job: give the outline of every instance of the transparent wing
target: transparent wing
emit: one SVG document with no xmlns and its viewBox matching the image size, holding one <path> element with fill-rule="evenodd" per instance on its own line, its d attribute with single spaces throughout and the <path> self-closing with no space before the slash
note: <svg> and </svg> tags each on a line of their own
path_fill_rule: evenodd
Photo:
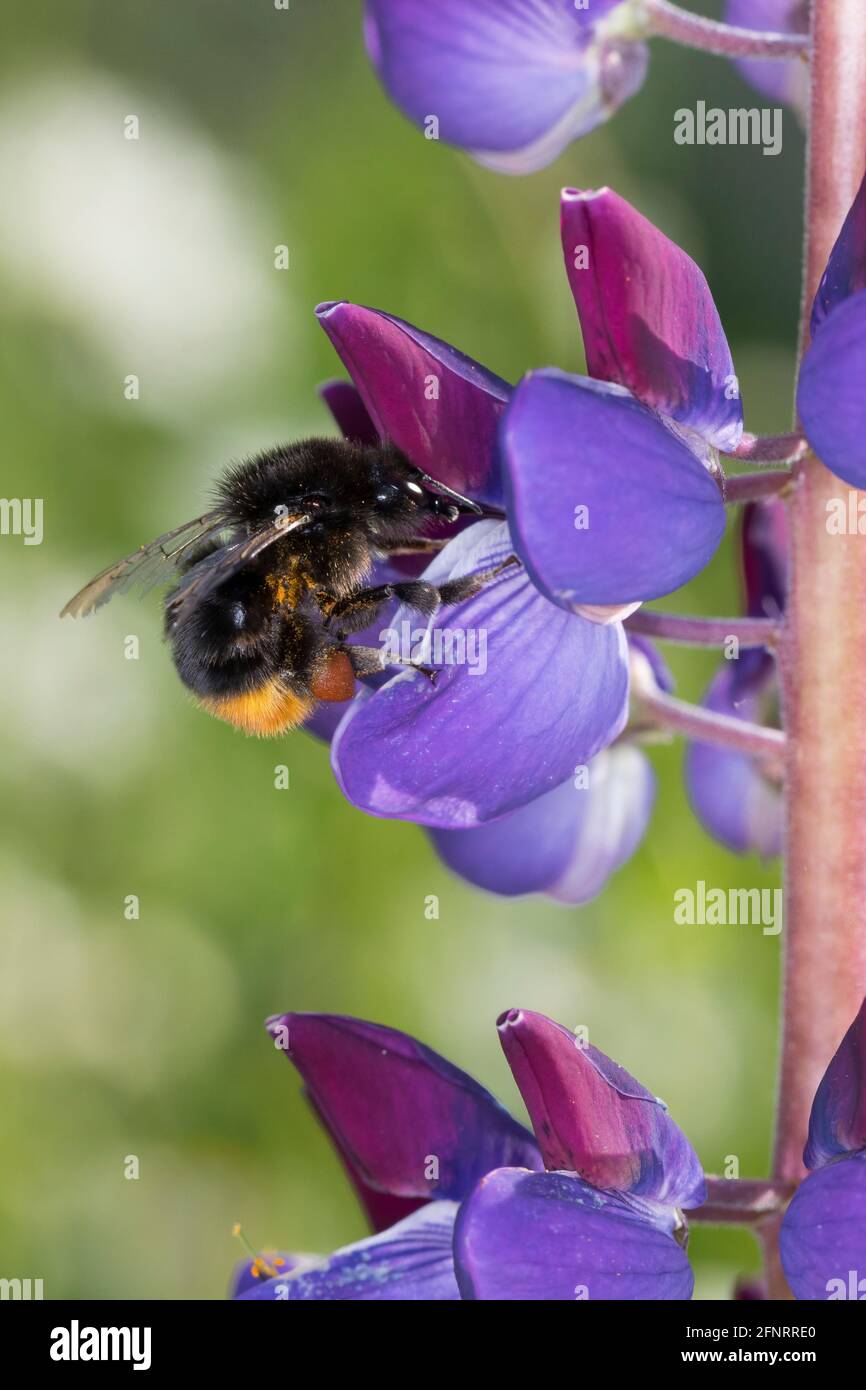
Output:
<svg viewBox="0 0 866 1390">
<path fill-rule="evenodd" d="M 191 607 L 200 603 L 270 546 L 310 520 L 310 515 L 288 517 L 284 516 L 250 535 L 227 543 L 220 551 L 206 557 L 190 568 L 166 602 L 166 619 L 168 629 L 172 628 Z"/>
<path fill-rule="evenodd" d="M 213 510 L 165 534 L 109 567 L 96 576 L 65 605 L 60 616 L 84 617 L 111 599 L 116 594 L 125 592 L 136 584 L 146 590 L 171 579 L 193 546 L 213 536 L 226 526 L 225 512 Z"/>
</svg>

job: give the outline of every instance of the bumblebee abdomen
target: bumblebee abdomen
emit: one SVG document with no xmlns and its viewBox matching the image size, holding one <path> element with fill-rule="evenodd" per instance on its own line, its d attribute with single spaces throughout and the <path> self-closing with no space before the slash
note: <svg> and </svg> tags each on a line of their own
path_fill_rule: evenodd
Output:
<svg viewBox="0 0 866 1390">
<path fill-rule="evenodd" d="M 240 693 L 219 695 L 197 696 L 200 706 L 216 717 L 229 723 L 249 734 L 272 736 L 289 731 L 301 725 L 315 707 L 315 700 L 293 691 L 282 681 L 275 676 L 262 685 Z"/>
</svg>

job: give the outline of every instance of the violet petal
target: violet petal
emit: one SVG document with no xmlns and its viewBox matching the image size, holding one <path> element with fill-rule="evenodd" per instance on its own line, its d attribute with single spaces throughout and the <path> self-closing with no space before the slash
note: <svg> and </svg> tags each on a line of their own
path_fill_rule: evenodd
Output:
<svg viewBox="0 0 866 1390">
<path fill-rule="evenodd" d="M 865 176 L 832 250 L 813 305 L 811 327 L 813 336 L 832 312 L 853 296 L 866 288 L 866 178 Z"/>
<path fill-rule="evenodd" d="M 737 446 L 743 432 L 743 414 L 731 354 L 710 289 L 701 270 L 689 256 L 609 187 L 596 191 L 562 190 L 561 230 L 566 269 L 581 323 L 589 376 L 626 387 L 644 404 L 694 431 L 716 449 L 729 452 Z"/>
<path fill-rule="evenodd" d="M 497 1024 L 503 1049 L 528 1110 L 547 1168 L 572 1170 L 594 1187 L 614 1190 L 674 1207 L 701 1206 L 706 1194 L 702 1168 L 695 1152 L 660 1100 L 604 1054 L 546 1016 L 531 1011 L 512 1009 L 502 1015 Z"/>
<path fill-rule="evenodd" d="M 663 1223 L 612 1192 L 600 1192 L 569 1173 L 532 1173 L 517 1169 L 503 1169 L 487 1175 L 460 1209 L 455 1230 L 454 1250 L 457 1279 L 463 1298 L 492 1301 L 675 1300 L 691 1298 L 694 1281 L 686 1254 Z"/>
<path fill-rule="evenodd" d="M 362 1301 L 457 1301 L 460 1296 L 454 1273 L 452 1243 L 457 1204 L 440 1200 L 426 1206 L 387 1230 L 340 1249 L 319 1265 L 289 1278 L 278 1276 L 241 1295 L 242 1299 L 261 1301 Z"/>
<path fill-rule="evenodd" d="M 646 44 L 598 40 L 595 27 L 619 0 L 592 0 L 590 7 L 578 9 L 572 0 L 439 0 L 432 6 L 425 0 L 367 0 L 365 28 L 368 53 L 392 101 L 431 137 L 469 150 L 481 162 L 504 173 L 528 173 L 549 163 L 572 141 L 600 124 L 641 86 L 647 65 Z"/>
<path fill-rule="evenodd" d="M 342 301 L 319 304 L 316 315 L 345 365 L 380 436 L 392 440 L 417 467 L 456 490 L 491 506 L 501 505 L 501 488 L 495 456 L 496 428 L 510 393 L 508 384 L 448 344 L 387 313 Z"/>
<path fill-rule="evenodd" d="M 866 998 L 830 1062 L 817 1089 L 811 1112 L 808 1139 L 803 1159 L 809 1168 L 817 1168 L 835 1158 L 866 1147 Z"/>
<path fill-rule="evenodd" d="M 402 1032 L 361 1020 L 333 1015 L 298 1013 L 273 1017 L 267 1024 L 277 1046 L 284 1047 L 306 1085 L 316 1109 L 344 1159 L 369 1188 L 406 1198 L 463 1198 L 482 1174 L 506 1162 L 541 1167 L 533 1137 L 477 1082 L 430 1049 Z"/>
<path fill-rule="evenodd" d="M 797 1300 L 819 1300 L 866 1299 L 866 1271 L 863 1264 L 866 1247 L 866 1153 L 861 1152 L 810 1173 L 797 1190 L 784 1216 L 779 1239 L 780 1254 L 786 1278 Z"/>
<path fill-rule="evenodd" d="M 714 838 L 739 855 L 756 851 L 764 860 L 781 854 L 783 835 L 783 804 L 781 783 L 768 778 L 758 761 L 743 753 L 708 742 L 692 741 L 686 749 L 685 780 L 692 808 L 699 821 Z M 743 650 L 738 659 L 724 662 L 701 702 L 707 710 L 753 723 L 762 722 L 763 694 L 777 681 L 774 658 L 762 649 Z"/>
<path fill-rule="evenodd" d="M 741 538 L 746 599 L 746 610 L 749 616 L 778 619 L 784 611 L 787 596 L 790 542 L 788 508 L 785 502 L 777 497 L 747 504 L 743 509 Z"/>
<path fill-rule="evenodd" d="M 672 592 L 700 572 L 714 555 L 725 529 L 725 509 L 717 483 L 688 447 L 650 411 L 621 387 L 548 369 L 527 375 L 516 390 L 500 431 L 514 545 L 536 585 L 554 602 L 571 611 L 581 605 L 644 601 Z"/>
<path fill-rule="evenodd" d="M 866 375 L 866 292 L 866 288 L 843 301 L 819 327 L 802 363 L 797 396 L 798 410 L 810 444 L 819 458 L 835 475 L 856 488 L 866 487 L 866 392 L 862 389 Z"/>
<path fill-rule="evenodd" d="M 441 857 L 454 872 L 477 886 L 508 897 L 541 891 L 566 904 L 582 904 L 598 894 L 611 874 L 629 859 L 645 834 L 655 795 L 655 779 L 649 762 L 637 748 L 622 743 L 599 754 L 584 771 L 529 804 L 494 822 L 469 830 L 433 830 L 430 835 Z"/>
<path fill-rule="evenodd" d="M 398 674 L 373 695 L 352 704 L 332 744 L 332 764 L 341 787 L 350 802 L 373 815 L 406 819 L 437 828 L 468 828 L 496 818 L 558 786 L 617 737 L 626 719 L 628 687 L 625 637 L 620 625 L 597 625 L 550 605 L 534 588 L 518 565 L 512 565 L 472 599 L 441 610 L 427 627 L 417 615 L 397 614 L 391 633 L 426 640 L 430 664 L 440 668 L 435 686 L 412 669 Z M 433 583 L 501 565 L 513 552 L 507 526 L 482 521 L 453 539 L 423 575 Z"/>
<path fill-rule="evenodd" d="M 351 382 L 340 379 L 334 379 L 321 384 L 319 388 L 319 394 L 327 406 L 344 437 L 366 445 L 374 445 L 379 442 L 379 434 L 365 406 L 357 387 Z"/>
</svg>

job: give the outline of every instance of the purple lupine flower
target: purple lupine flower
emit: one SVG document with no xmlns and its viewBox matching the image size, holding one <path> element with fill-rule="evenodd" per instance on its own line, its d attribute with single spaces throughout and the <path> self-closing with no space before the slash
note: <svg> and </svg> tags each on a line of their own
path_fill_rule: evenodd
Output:
<svg viewBox="0 0 866 1390">
<path fill-rule="evenodd" d="M 594 0 L 580 8 L 571 0 L 436 0 L 366 0 L 365 33 L 369 55 L 392 101 L 432 139 L 440 139 L 469 151 L 479 162 L 502 173 L 524 174 L 548 165 L 566 146 L 610 117 L 643 83 L 648 58 L 646 44 L 626 37 L 622 21 L 630 7 L 619 0 Z"/>
<path fill-rule="evenodd" d="M 460 1298 L 690 1298 L 694 1280 L 684 1251 L 685 1223 L 681 1211 L 705 1200 L 704 1177 L 696 1155 L 659 1100 L 603 1054 L 542 1015 L 510 1009 L 498 1022 L 501 1041 L 533 1122 L 538 1142 L 468 1075 L 410 1036 L 375 1024 L 333 1015 L 289 1014 L 270 1019 L 267 1028 L 301 1073 L 309 1100 L 333 1141 L 376 1233 L 321 1260 L 264 1278 L 244 1277 L 238 1297 L 249 1300 L 452 1300 Z"/>
<path fill-rule="evenodd" d="M 756 852 L 765 860 L 781 853 L 783 834 L 781 771 L 738 751 L 698 741 L 688 746 L 685 763 L 686 783 L 693 811 L 709 833 L 736 853 Z M 787 589 L 788 515 L 785 503 L 775 498 L 747 505 L 743 512 L 741 538 L 747 616 L 758 618 L 779 618 L 784 610 Z M 778 700 L 777 670 L 773 654 L 761 648 L 744 649 L 737 658 L 723 661 L 702 702 L 711 711 L 749 722 L 759 722 L 771 704 Z"/>
<path fill-rule="evenodd" d="M 425 625 L 402 609 L 390 621 L 388 632 L 417 631 L 433 652 L 445 652 L 436 687 L 409 669 L 356 698 L 336 730 L 331 755 L 337 779 L 349 800 L 374 815 L 415 821 L 439 829 L 472 828 L 514 811 L 561 786 L 617 737 L 626 721 L 628 693 L 627 644 L 619 622 L 595 623 L 551 605 L 519 566 L 511 566 L 472 599 L 441 611 Z M 422 470 L 491 508 L 502 500 L 501 478 L 496 453 L 496 430 L 510 393 L 508 385 L 454 348 L 390 315 L 344 302 L 320 306 L 319 318 L 350 373 L 364 409 L 379 435 L 393 440 Z M 487 519 L 456 534 L 423 573 L 433 584 L 496 567 L 514 554 L 507 523 Z M 365 427 L 354 403 L 352 417 L 356 431 Z M 457 640 L 465 659 L 449 659 Z"/>
<path fill-rule="evenodd" d="M 430 837 L 446 866 L 476 886 L 507 897 L 540 892 L 569 905 L 585 903 L 601 891 L 611 874 L 631 858 L 646 832 L 655 799 L 656 784 L 650 762 L 636 745 L 621 741 L 600 754 L 577 775 L 518 810 L 489 823 L 467 830 L 430 830 Z"/>
<path fill-rule="evenodd" d="M 460 1297 L 453 1270 L 453 1224 L 459 1205 L 485 1173 L 504 1164 L 541 1169 L 542 1160 L 534 1140 L 483 1087 L 431 1049 L 397 1030 L 351 1018 L 313 1014 L 287 1014 L 268 1020 L 268 1031 L 300 1072 L 308 1097 L 340 1156 L 376 1234 L 335 1252 L 313 1269 L 246 1285 L 241 1298 L 263 1300 L 298 1299 L 456 1300 Z"/>
<path fill-rule="evenodd" d="M 645 834 L 655 797 L 655 780 L 650 764 L 637 746 L 620 740 L 615 747 L 598 755 L 588 766 L 577 766 L 564 783 L 517 810 L 470 830 L 434 829 L 428 832 L 439 855 L 454 872 L 476 886 L 501 895 L 513 896 L 542 891 L 556 900 L 572 905 L 585 902 L 599 893 L 610 875 L 630 858 Z M 380 437 L 353 382 L 326 382 L 320 392 L 345 436 L 370 444 Z M 307 723 L 308 730 L 330 742 L 346 710 L 326 704 Z M 670 674 L 650 644 L 635 637 L 631 646 L 640 646 L 654 664 L 659 682 L 669 690 L 672 684 Z M 368 632 L 356 635 L 356 641 L 374 644 L 380 631 L 393 618 L 393 606 L 389 618 L 379 619 Z M 404 440 L 417 453 L 421 440 L 432 436 L 426 421 L 419 437 Z M 404 564 L 416 575 L 420 571 L 419 560 L 407 557 L 389 564 Z M 425 456 L 425 467 L 438 468 L 438 458 Z M 383 566 L 375 575 L 376 584 L 388 578 Z M 384 683 L 385 676 L 366 681 L 376 689 Z"/>
<path fill-rule="evenodd" d="M 836 475 L 857 489 L 866 486 L 866 393 L 862 390 L 866 373 L 866 181 L 865 177 L 832 251 L 813 304 L 811 320 L 811 343 L 802 362 L 797 397 L 798 409 L 808 440 L 823 463 Z"/>
<path fill-rule="evenodd" d="M 572 906 L 585 903 L 600 893 L 609 878 L 633 856 L 647 831 L 655 800 L 657 782 L 651 765 L 636 739 L 627 730 L 614 745 L 597 756 L 587 767 L 576 768 L 573 778 L 519 810 L 474 829 L 427 831 L 446 866 L 478 887 L 507 897 L 540 891 L 558 902 Z M 651 642 L 633 634 L 629 635 L 630 663 L 643 656 L 658 687 L 669 693 L 673 688 L 672 674 Z"/>
<path fill-rule="evenodd" d="M 482 1179 L 459 1213 L 455 1228 L 455 1264 L 462 1297 L 486 1300 L 690 1299 L 694 1280 L 684 1248 L 686 1228 L 682 1210 L 703 1204 L 706 1193 L 702 1169 L 693 1149 L 656 1097 L 605 1055 L 539 1013 L 509 1009 L 498 1021 L 501 1043 L 532 1120 L 547 1172 L 539 1173 L 513 1167 L 499 1169 Z"/>
<path fill-rule="evenodd" d="M 785 1275 L 798 1300 L 866 1300 L 866 1000 L 831 1061 L 819 1085 L 813 1103 L 804 1160 L 809 1172 L 785 1212 L 780 1235 L 780 1252 Z"/>
<path fill-rule="evenodd" d="M 582 326 L 589 376 L 573 376 L 551 369 L 529 373 L 515 390 L 500 430 L 508 510 L 516 551 L 542 594 L 569 611 L 614 605 L 624 612 L 681 586 L 708 564 L 726 527 L 717 451 L 733 451 L 743 432 L 742 406 L 730 351 L 706 280 L 692 259 L 609 188 L 589 194 L 566 188 L 562 196 L 562 241 L 568 276 Z"/>
<path fill-rule="evenodd" d="M 809 85 L 809 71 L 807 65 L 798 59 L 785 61 L 760 59 L 742 59 L 736 65 L 744 77 L 761 93 L 772 100 L 789 104 L 805 119 L 808 111 Z M 807 34 L 809 30 L 809 0 L 726 0 L 724 18 L 726 23 L 737 27 L 773 33 Z"/>
</svg>

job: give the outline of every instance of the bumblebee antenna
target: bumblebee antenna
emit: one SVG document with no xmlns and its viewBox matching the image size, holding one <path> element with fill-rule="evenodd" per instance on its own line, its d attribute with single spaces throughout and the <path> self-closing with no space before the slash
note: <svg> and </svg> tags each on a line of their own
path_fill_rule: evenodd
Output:
<svg viewBox="0 0 866 1390">
<path fill-rule="evenodd" d="M 484 508 L 475 502 L 447 486 L 439 480 L 421 472 L 419 475 L 423 483 L 427 485 L 434 490 L 458 503 L 462 509 L 467 510 L 478 515 L 484 515 Z"/>
</svg>

